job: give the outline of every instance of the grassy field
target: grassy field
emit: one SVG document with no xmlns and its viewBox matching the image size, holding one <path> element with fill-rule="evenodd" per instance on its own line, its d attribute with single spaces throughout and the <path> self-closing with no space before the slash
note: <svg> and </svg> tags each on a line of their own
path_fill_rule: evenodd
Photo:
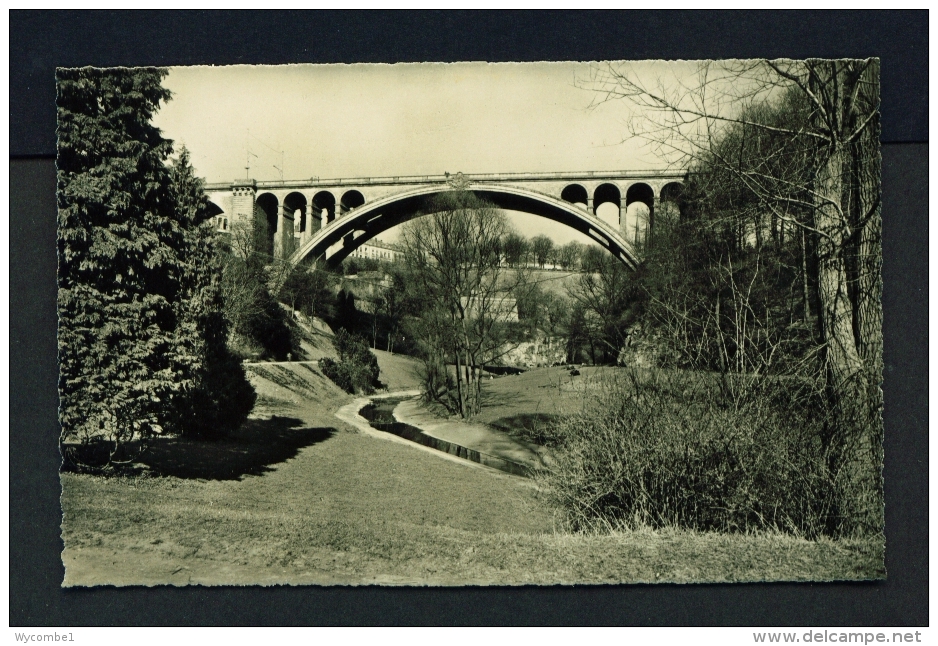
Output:
<svg viewBox="0 0 938 646">
<path fill-rule="evenodd" d="M 563 367 L 552 367 L 532 370 L 515 375 L 507 375 L 483 382 L 483 408 L 475 421 L 489 424 L 506 431 L 516 437 L 529 441 L 537 441 L 539 435 L 538 431 L 561 414 L 575 412 L 583 402 L 583 389 L 613 373 L 618 369 L 603 367 L 581 367 L 579 376 L 570 376 L 570 369 Z"/>
<path fill-rule="evenodd" d="M 165 440 L 148 453 L 144 476 L 105 479 L 86 475 L 62 474 L 66 585 L 387 584 L 443 585 L 864 579 L 881 576 L 882 544 L 875 541 L 807 541 L 785 536 L 701 534 L 666 530 L 583 535 L 565 533 L 531 481 L 441 459 L 424 451 L 365 435 L 335 418 L 333 411 L 352 400 L 311 367 L 295 365 L 251 368 L 260 398 L 257 410 L 237 435 L 223 442 Z M 550 386 L 550 371 L 491 381 L 489 393 L 507 398 L 486 413 L 508 419 L 536 401 L 538 410 L 557 403 Z M 410 387 L 408 358 L 378 355 L 383 379 L 393 390 Z"/>
</svg>

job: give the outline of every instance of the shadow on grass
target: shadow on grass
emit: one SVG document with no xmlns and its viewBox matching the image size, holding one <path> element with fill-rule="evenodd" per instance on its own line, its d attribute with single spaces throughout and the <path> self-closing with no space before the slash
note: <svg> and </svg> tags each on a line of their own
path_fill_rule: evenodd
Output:
<svg viewBox="0 0 938 646">
<path fill-rule="evenodd" d="M 553 425 L 561 417 L 557 415 L 544 413 L 525 413 L 511 416 L 502 417 L 491 422 L 491 426 L 507 432 L 514 437 L 543 446 L 548 446 L 554 444 L 556 439 L 551 432 Z"/>
<path fill-rule="evenodd" d="M 523 396 L 515 391 L 503 391 L 485 387 L 485 382 L 483 382 L 483 388 L 481 393 L 480 402 L 482 409 L 503 406 L 510 406 L 518 403 L 519 398 Z"/>
<path fill-rule="evenodd" d="M 220 440 L 204 440 L 185 438 L 172 438 L 158 439 L 152 442 L 148 451 L 140 458 L 139 463 L 146 465 L 152 474 L 190 479 L 237 480 L 246 475 L 261 475 L 272 470 L 272 466 L 295 457 L 301 449 L 328 440 L 337 430 L 329 427 L 305 428 L 301 419 L 275 416 L 267 420 L 249 419 L 230 437 Z"/>
</svg>

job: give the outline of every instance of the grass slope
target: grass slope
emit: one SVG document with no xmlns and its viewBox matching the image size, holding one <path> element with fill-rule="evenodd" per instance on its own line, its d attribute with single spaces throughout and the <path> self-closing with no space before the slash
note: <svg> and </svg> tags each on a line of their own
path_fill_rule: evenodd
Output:
<svg viewBox="0 0 938 646">
<path fill-rule="evenodd" d="M 530 481 L 463 466 L 412 448 L 363 435 L 333 417 L 334 410 L 352 400 L 313 368 L 290 365 L 251 367 L 251 377 L 261 397 L 261 406 L 234 438 L 218 443 L 172 440 L 148 456 L 149 476 L 132 479 L 62 474 L 65 585 L 248 584 L 512 584 L 859 579 L 880 576 L 882 545 L 874 542 L 810 542 L 783 536 L 744 536 L 662 531 L 583 535 L 564 534 Z"/>
<path fill-rule="evenodd" d="M 372 349 L 371 351 L 377 358 L 380 371 L 379 379 L 389 391 L 417 389 L 420 387 L 420 381 L 417 375 L 418 360 L 406 355 L 388 353 L 382 350 Z"/>
</svg>

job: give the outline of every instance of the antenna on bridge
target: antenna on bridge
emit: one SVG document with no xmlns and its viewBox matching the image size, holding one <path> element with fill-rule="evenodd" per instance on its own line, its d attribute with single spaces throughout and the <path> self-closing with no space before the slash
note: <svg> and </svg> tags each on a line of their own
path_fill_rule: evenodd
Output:
<svg viewBox="0 0 938 646">
<path fill-rule="evenodd" d="M 281 150 L 280 152 L 281 156 L 281 165 L 279 166 L 273 165 L 274 168 L 279 171 L 280 175 L 280 181 L 283 182 L 284 180 L 284 174 L 283 169 L 285 165 L 284 162 L 285 152 Z"/>
<path fill-rule="evenodd" d="M 251 151 L 250 148 L 250 133 L 248 127 L 247 131 L 246 144 L 246 179 L 250 179 L 250 161 L 251 157 L 259 157 Z"/>
</svg>

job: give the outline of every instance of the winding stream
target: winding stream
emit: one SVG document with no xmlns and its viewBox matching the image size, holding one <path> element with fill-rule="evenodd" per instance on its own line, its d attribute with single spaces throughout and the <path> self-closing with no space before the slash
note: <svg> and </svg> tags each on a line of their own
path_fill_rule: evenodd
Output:
<svg viewBox="0 0 938 646">
<path fill-rule="evenodd" d="M 371 401 L 358 412 L 374 429 L 390 433 L 419 444 L 463 459 L 481 464 L 518 476 L 529 477 L 531 472 L 528 467 L 503 458 L 494 456 L 425 434 L 417 427 L 397 421 L 393 415 L 394 408 L 406 398 L 384 398 Z"/>
</svg>

